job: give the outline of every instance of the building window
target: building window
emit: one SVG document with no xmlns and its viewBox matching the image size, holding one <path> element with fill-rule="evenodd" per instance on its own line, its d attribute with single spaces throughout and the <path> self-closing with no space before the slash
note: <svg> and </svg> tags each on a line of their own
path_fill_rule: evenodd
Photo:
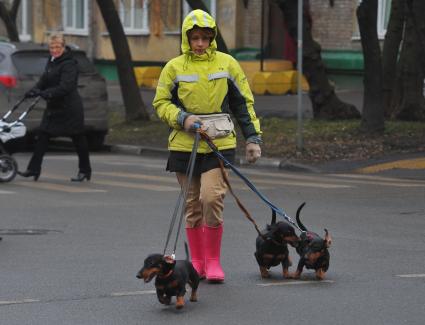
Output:
<svg viewBox="0 0 425 325">
<path fill-rule="evenodd" d="M 216 0 L 204 0 L 203 2 L 206 6 L 208 8 L 209 12 L 213 18 L 216 18 Z M 184 1 L 183 12 L 183 17 L 184 17 L 192 10 L 190 6 L 188 5 L 186 1 Z"/>
<path fill-rule="evenodd" d="M 21 41 L 30 41 L 31 39 L 31 29 L 32 25 L 31 16 L 31 2 L 27 0 L 22 0 L 18 11 L 17 22 L 17 26 L 19 33 L 19 37 Z"/>
<path fill-rule="evenodd" d="M 63 28 L 65 33 L 71 34 L 84 35 L 88 35 L 88 0 L 62 0 Z"/>
<path fill-rule="evenodd" d="M 148 8 L 149 0 L 119 0 L 119 12 L 120 16 L 124 29 L 124 30 L 127 35 L 136 34 L 149 34 Z"/>
<path fill-rule="evenodd" d="M 383 38 L 385 36 L 387 29 L 387 27 L 391 10 L 391 0 L 379 0 L 378 3 L 378 36 Z"/>
<path fill-rule="evenodd" d="M 391 10 L 391 0 L 378 0 L 378 9 L 377 26 L 378 38 L 380 39 L 384 39 L 387 29 L 387 27 Z M 356 40 L 360 39 L 360 34 L 357 19 L 357 17 L 355 21 L 356 21 L 353 33 L 353 39 Z M 363 0 L 358 0 L 359 5 Z"/>
<path fill-rule="evenodd" d="M 181 34 L 181 29 L 182 21 L 191 10 L 191 8 L 185 0 L 179 0 L 181 1 L 173 0 L 160 0 L 161 6 L 161 18 L 164 28 L 164 32 L 168 34 Z M 203 0 L 204 3 L 214 18 L 216 17 L 216 0 Z"/>
</svg>

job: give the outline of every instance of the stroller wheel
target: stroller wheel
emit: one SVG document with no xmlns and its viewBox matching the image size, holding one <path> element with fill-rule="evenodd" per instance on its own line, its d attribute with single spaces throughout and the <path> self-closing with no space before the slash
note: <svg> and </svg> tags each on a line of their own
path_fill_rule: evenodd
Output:
<svg viewBox="0 0 425 325">
<path fill-rule="evenodd" d="M 11 156 L 9 155 L 0 155 L 0 182 L 8 182 L 12 181 L 15 177 L 18 169 L 16 160 Z"/>
</svg>

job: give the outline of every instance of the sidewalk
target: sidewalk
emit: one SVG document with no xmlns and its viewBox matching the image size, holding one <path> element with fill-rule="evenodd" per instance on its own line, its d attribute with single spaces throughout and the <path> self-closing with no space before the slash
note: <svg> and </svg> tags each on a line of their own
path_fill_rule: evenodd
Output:
<svg viewBox="0 0 425 325">
<path fill-rule="evenodd" d="M 285 171 L 293 171 L 315 173 L 355 173 L 389 175 L 391 176 L 412 178 L 425 180 L 425 153 L 415 154 L 390 156 L 379 159 L 364 161 L 334 161 L 317 165 L 310 165 L 294 163 L 286 160 L 267 158 L 263 157 L 254 165 L 247 163 L 244 157 L 238 156 L 236 160 L 236 165 L 247 167 L 275 169 Z M 297 118 L 298 110 L 298 99 L 297 95 L 286 95 L 278 96 L 264 95 L 262 96 L 255 96 L 255 109 L 258 116 L 265 117 Z M 128 154 L 161 156 L 166 157 L 168 153 L 167 149 L 143 146 L 113 145 L 109 147 L 112 152 Z M 337 91 L 338 98 L 346 102 L 355 105 L 360 111 L 363 104 L 363 92 L 358 89 L 345 89 Z M 123 107 L 120 88 L 117 83 L 108 83 L 108 90 L 110 105 L 111 109 L 119 109 Z M 151 103 L 154 97 L 154 90 L 148 89 L 142 89 L 141 94 L 149 113 L 155 114 Z M 302 98 L 302 119 L 308 119 L 312 118 L 312 111 L 311 102 L 306 93 Z"/>
</svg>

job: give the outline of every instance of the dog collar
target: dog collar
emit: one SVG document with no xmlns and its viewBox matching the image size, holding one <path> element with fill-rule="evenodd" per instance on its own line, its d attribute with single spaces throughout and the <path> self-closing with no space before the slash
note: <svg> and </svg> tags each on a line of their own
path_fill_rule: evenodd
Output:
<svg viewBox="0 0 425 325">
<path fill-rule="evenodd" d="M 161 276 L 158 276 L 163 279 L 163 278 L 167 278 L 167 277 L 171 276 L 171 275 L 173 272 L 172 268 L 168 273 Z"/>
</svg>

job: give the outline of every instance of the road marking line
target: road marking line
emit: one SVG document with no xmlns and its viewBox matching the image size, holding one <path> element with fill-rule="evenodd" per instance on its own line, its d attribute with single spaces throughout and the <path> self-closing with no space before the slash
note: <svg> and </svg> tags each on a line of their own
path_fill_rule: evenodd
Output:
<svg viewBox="0 0 425 325">
<path fill-rule="evenodd" d="M 22 300 L 4 301 L 0 301 L 0 305 L 5 305 L 20 304 L 24 304 L 31 303 L 40 302 L 40 300 L 32 299 L 24 299 Z"/>
<path fill-rule="evenodd" d="M 80 187 L 74 186 L 76 187 L 58 184 L 42 182 L 21 181 L 16 184 L 28 187 L 41 189 L 48 190 L 59 191 L 71 193 L 83 193 L 106 192 L 105 190 L 95 189 Z"/>
<path fill-rule="evenodd" d="M 158 191 L 179 191 L 180 189 L 179 187 L 175 187 L 159 185 L 151 184 L 142 184 L 126 182 L 110 181 L 100 181 L 98 180 L 92 183 L 103 185 L 114 186 L 128 188 L 143 189 L 147 190 Z"/>
<path fill-rule="evenodd" d="M 272 286 L 276 286 L 295 285 L 313 284 L 330 283 L 334 283 L 334 281 L 332 280 L 313 280 L 297 281 L 293 281 L 289 280 L 289 281 L 282 282 L 264 283 L 256 284 L 259 286 L 267 287 Z"/>
<path fill-rule="evenodd" d="M 393 169 L 425 169 L 425 158 L 418 158 L 414 159 L 409 159 L 401 160 L 385 163 L 378 164 L 362 168 L 356 170 L 356 172 L 363 173 L 374 173 L 386 170 Z"/>
<path fill-rule="evenodd" d="M 16 192 L 10 191 L 6 191 L 0 190 L 0 194 L 16 194 Z"/>
<path fill-rule="evenodd" d="M 176 177 L 171 176 L 169 177 L 162 176 L 148 175 L 136 173 L 116 172 L 96 172 L 95 175 L 102 175 L 107 176 L 118 177 L 136 179 L 150 180 L 164 182 L 169 182 L 175 184 L 177 183 Z"/>
<path fill-rule="evenodd" d="M 177 181 L 175 177 L 158 176 L 135 173 L 115 172 L 96 172 L 95 175 L 118 177 L 134 179 L 139 179 L 146 180 L 163 182 L 170 183 L 177 186 Z M 232 188 L 243 190 L 248 190 L 249 188 L 244 184 L 240 185 L 236 185 Z M 268 187 L 258 187 L 258 189 L 268 189 Z M 98 182 L 105 182 L 103 181 L 95 181 Z"/>
<path fill-rule="evenodd" d="M 126 292 L 119 292 L 111 293 L 111 296 L 119 297 L 122 296 L 130 296 L 141 295 L 156 294 L 156 291 L 154 290 L 146 290 L 142 291 Z"/>
<path fill-rule="evenodd" d="M 343 185 L 324 183 L 313 183 L 307 182 L 285 181 L 286 180 L 277 181 L 273 180 L 255 179 L 250 180 L 255 183 L 272 184 L 276 185 L 289 186 L 313 187 L 320 188 L 351 188 L 354 186 L 347 185 Z"/>
<path fill-rule="evenodd" d="M 364 180 L 371 181 L 379 181 L 388 182 L 386 181 L 393 182 L 406 182 L 406 179 L 403 179 L 391 177 L 387 177 L 374 175 L 364 174 L 347 174 L 340 173 L 336 174 L 327 174 L 328 176 L 339 177 Z M 409 179 L 409 183 L 412 183 L 425 184 L 425 181 Z"/>
<path fill-rule="evenodd" d="M 400 275 L 396 275 L 397 277 L 406 278 L 421 278 L 425 277 L 425 274 L 402 274 Z"/>
</svg>

